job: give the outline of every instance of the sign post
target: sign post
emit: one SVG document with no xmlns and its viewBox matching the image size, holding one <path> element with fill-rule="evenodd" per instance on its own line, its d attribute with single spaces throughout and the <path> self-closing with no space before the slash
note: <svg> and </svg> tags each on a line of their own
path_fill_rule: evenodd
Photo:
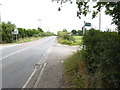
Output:
<svg viewBox="0 0 120 90">
<path fill-rule="evenodd" d="M 91 23 L 86 23 L 85 21 L 85 26 L 91 26 Z"/>
<path fill-rule="evenodd" d="M 91 25 L 92 24 L 84 21 L 83 32 L 84 35 L 85 33 L 85 26 L 86 26 L 90 27 Z"/>
<path fill-rule="evenodd" d="M 17 34 L 19 34 L 18 29 L 16 29 L 11 33 L 16 35 L 16 41 L 17 39 Z"/>
<path fill-rule="evenodd" d="M 90 27 L 91 25 L 92 24 L 84 21 L 83 31 L 83 35 L 84 35 L 86 31 L 85 26 L 86 26 Z M 83 45 L 83 50 L 84 48 L 84 43 Z"/>
</svg>

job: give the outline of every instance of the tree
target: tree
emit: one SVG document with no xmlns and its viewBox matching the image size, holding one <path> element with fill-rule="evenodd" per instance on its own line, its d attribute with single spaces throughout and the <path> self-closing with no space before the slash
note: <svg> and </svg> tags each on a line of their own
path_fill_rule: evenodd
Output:
<svg viewBox="0 0 120 90">
<path fill-rule="evenodd" d="M 114 23 L 117 27 L 119 35 L 120 33 L 120 1 L 117 1 L 117 0 L 113 2 L 103 2 L 103 0 L 99 0 L 99 3 L 98 1 L 97 3 L 98 0 L 93 0 L 91 1 L 95 3 L 96 2 L 96 6 L 95 4 L 92 8 L 96 9 L 92 11 L 92 18 L 95 18 L 98 13 L 99 12 L 100 12 L 102 7 L 105 7 L 106 10 L 105 11 L 106 15 L 109 15 L 113 17 L 112 22 L 113 25 Z M 91 5 L 89 2 L 92 0 L 76 0 L 77 7 L 78 7 L 77 15 L 80 19 L 82 14 L 85 16 L 89 13 L 91 12 L 90 4 Z M 70 2 L 68 1 L 73 2 L 71 0 L 58 0 L 62 6 L 63 3 Z M 53 0 L 51 1 L 55 1 L 57 0 Z M 61 10 L 60 8 L 59 12 Z"/>
<path fill-rule="evenodd" d="M 23 28 L 17 28 L 19 32 L 18 37 L 19 38 L 24 38 L 25 36 L 25 29 Z"/>
<path fill-rule="evenodd" d="M 75 30 L 73 30 L 71 31 L 72 35 L 76 35 L 77 33 L 77 31 Z"/>
<path fill-rule="evenodd" d="M 41 32 L 45 32 L 40 28 L 38 26 L 38 31 Z"/>
<path fill-rule="evenodd" d="M 67 32 L 67 30 L 65 29 L 63 29 L 63 32 Z"/>
<path fill-rule="evenodd" d="M 82 36 L 83 34 L 82 30 L 79 30 L 77 31 L 79 36 Z"/>
<path fill-rule="evenodd" d="M 15 24 L 10 23 L 12 22 L 8 22 L 6 23 L 2 22 L 1 25 L 2 29 L 1 27 L 2 31 L 1 29 L 2 33 L 2 42 L 8 43 L 12 42 L 12 31 L 16 28 Z"/>
<path fill-rule="evenodd" d="M 105 9 L 105 14 L 108 15 L 112 16 L 113 17 L 112 21 L 112 25 L 113 24 L 117 25 L 118 31 L 120 35 L 120 1 L 116 2 L 118 1 L 114 2 L 97 2 L 95 6 L 93 6 L 93 8 L 97 9 L 93 11 L 92 14 L 92 18 L 95 18 L 98 13 L 99 11 L 100 13 L 101 8 L 104 7 L 105 7 L 106 11 Z M 82 13 L 84 15 L 86 16 L 90 11 L 89 2 L 76 2 L 77 6 L 78 6 L 79 10 L 77 13 L 77 15 L 80 19 Z"/>
</svg>

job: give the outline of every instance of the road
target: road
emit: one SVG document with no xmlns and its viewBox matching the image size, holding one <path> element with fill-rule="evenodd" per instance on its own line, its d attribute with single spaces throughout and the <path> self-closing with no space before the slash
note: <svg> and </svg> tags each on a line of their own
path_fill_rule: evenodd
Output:
<svg viewBox="0 0 120 90">
<path fill-rule="evenodd" d="M 3 48 L 2 53 L 2 59 L 0 59 L 0 61 L 2 61 L 2 88 L 22 88 L 25 83 L 28 79 L 34 70 L 34 68 L 35 64 L 40 63 L 44 63 L 45 61 L 41 58 L 45 57 L 45 53 L 49 48 L 53 46 L 56 39 L 56 37 L 54 36 L 51 37 L 43 38 L 36 41 L 25 43 L 19 44 L 11 47 L 5 48 Z M 0 64 L 1 66 L 1 63 Z"/>
</svg>

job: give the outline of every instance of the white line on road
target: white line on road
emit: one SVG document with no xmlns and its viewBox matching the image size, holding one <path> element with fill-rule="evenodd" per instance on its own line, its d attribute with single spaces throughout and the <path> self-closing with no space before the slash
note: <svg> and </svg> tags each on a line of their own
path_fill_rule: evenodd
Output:
<svg viewBox="0 0 120 90">
<path fill-rule="evenodd" d="M 44 58 L 46 56 L 44 53 Z"/>
<path fill-rule="evenodd" d="M 46 65 L 48 64 L 46 63 L 44 63 L 43 67 L 37 80 L 33 88 L 38 88 L 39 80 L 40 82 L 41 77 Z"/>
<path fill-rule="evenodd" d="M 28 79 L 27 81 L 22 88 L 26 88 L 26 87 L 32 78 L 35 73 L 37 69 L 34 69 L 34 70 L 31 75 Z M 41 65 L 40 68 L 42 67 Z"/>
<path fill-rule="evenodd" d="M 38 77 L 37 81 L 35 83 L 34 88 L 38 86 L 40 80 L 45 67 L 47 63 L 44 63 L 43 67 L 41 65 L 40 69 L 42 67 L 42 68 Z M 22 88 L 26 88 L 28 84 L 32 78 L 36 71 L 37 70 L 34 70 L 31 75 L 28 79 L 27 81 Z M 40 62 L 44 60 L 45 62 L 48 56 L 47 51 L 48 53 L 48 50 L 51 51 L 49 49 L 46 51 L 38 64 L 40 64 Z"/>
<path fill-rule="evenodd" d="M 7 58 L 13 55 L 22 51 L 31 47 L 33 46 L 31 46 L 26 48 L 25 48 L 15 52 L 11 53 L 6 56 L 2 58 L 0 58 L 0 60 Z"/>
<path fill-rule="evenodd" d="M 39 83 L 43 72 L 47 63 L 44 63 L 43 67 L 39 75 L 35 84 L 33 88 L 38 88 L 38 85 Z M 39 61 L 43 61 L 42 60 L 46 61 L 52 48 L 50 48 L 45 52 L 44 57 Z M 39 63 L 40 65 L 40 62 Z"/>
<path fill-rule="evenodd" d="M 29 78 L 22 88 L 26 88 L 27 85 L 33 76 L 37 69 L 34 69 L 34 70 Z"/>
</svg>

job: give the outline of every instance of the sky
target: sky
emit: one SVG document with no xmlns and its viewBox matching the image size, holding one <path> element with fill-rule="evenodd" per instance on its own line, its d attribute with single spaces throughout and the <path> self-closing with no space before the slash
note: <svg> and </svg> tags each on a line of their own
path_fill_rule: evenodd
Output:
<svg viewBox="0 0 120 90">
<path fill-rule="evenodd" d="M 0 5 L 1 21 L 3 22 L 7 22 L 9 21 L 15 24 L 17 28 L 36 29 L 39 27 L 41 27 L 44 31 L 48 31 L 56 33 L 57 31 L 61 30 L 66 29 L 69 31 L 73 30 L 74 29 L 79 30 L 83 27 L 84 23 L 84 21 L 89 22 L 93 25 L 90 27 L 85 27 L 88 29 L 92 27 L 93 28 L 98 29 L 99 27 L 99 18 L 98 16 L 94 19 L 91 18 L 91 14 L 87 15 L 86 17 L 82 16 L 80 20 L 77 16 L 77 10 L 78 10 L 77 6 L 75 2 L 77 0 L 72 0 L 74 1 L 73 4 L 71 4 L 68 2 L 62 5 L 61 10 L 62 11 L 58 11 L 58 7 L 61 6 L 61 5 L 56 2 L 51 2 L 51 0 L 0 0 Z M 107 30 L 108 28 L 114 30 L 116 26 L 115 25 L 111 25 L 112 19 L 113 18 L 109 16 L 104 14 L 104 8 L 101 12 L 101 30 Z"/>
</svg>

